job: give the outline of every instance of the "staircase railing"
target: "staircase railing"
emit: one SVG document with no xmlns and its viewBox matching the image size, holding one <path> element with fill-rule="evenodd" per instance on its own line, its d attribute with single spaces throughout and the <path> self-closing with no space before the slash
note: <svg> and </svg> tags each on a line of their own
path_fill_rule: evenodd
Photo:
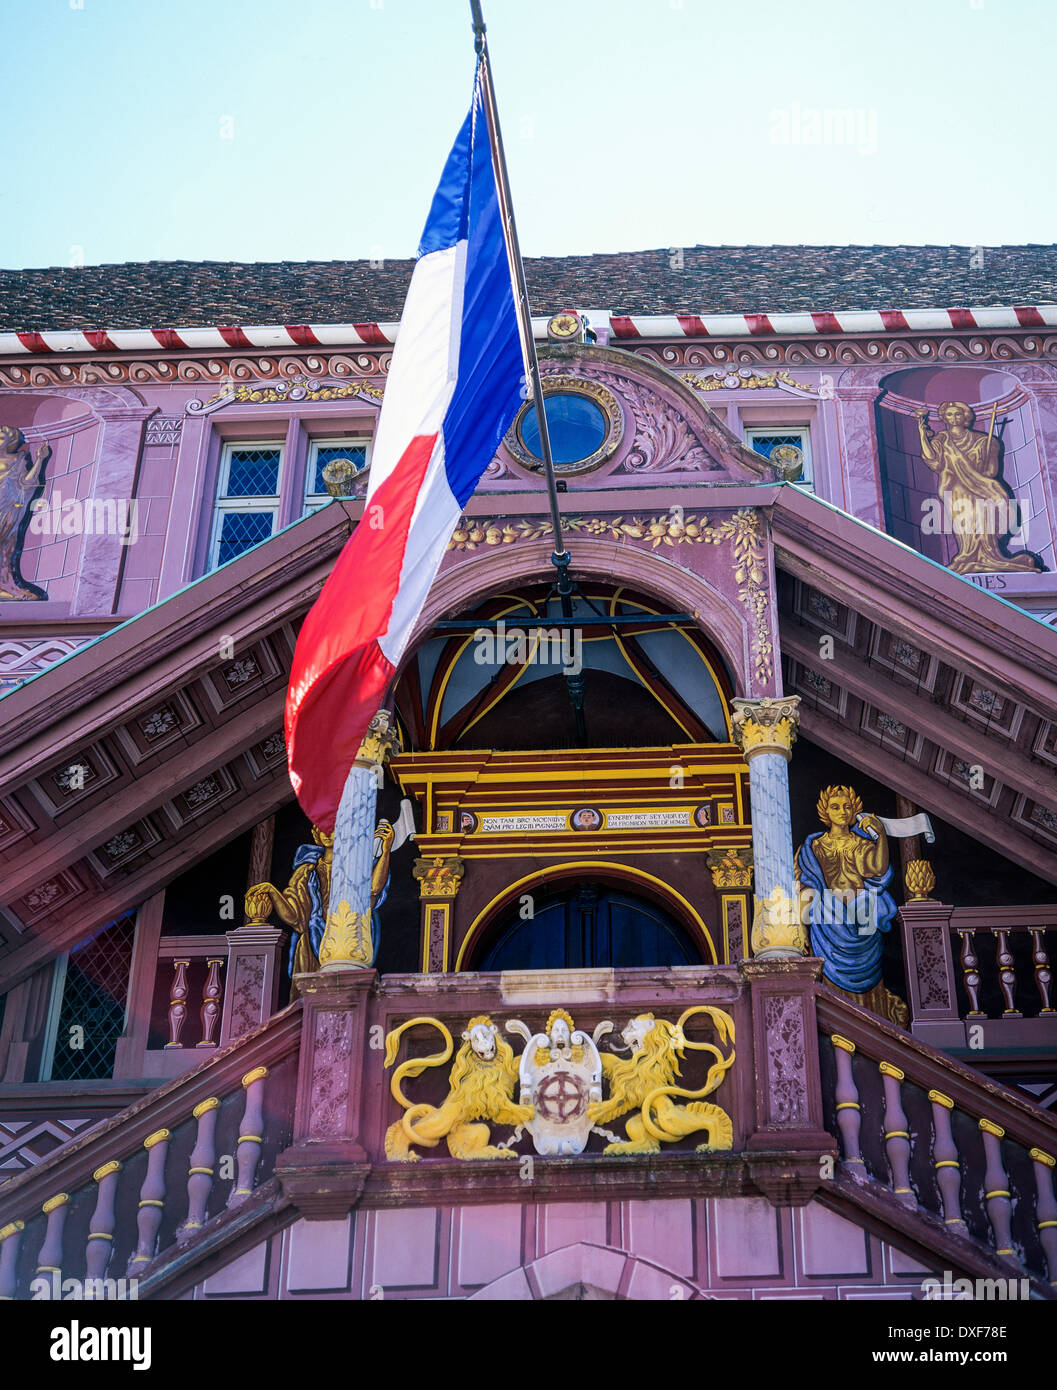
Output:
<svg viewBox="0 0 1057 1390">
<path fill-rule="evenodd" d="M 244 1203 L 273 1172 L 276 1155 L 289 1144 L 292 1133 L 302 1009 L 298 1002 L 205 1060 L 202 1064 L 87 1132 L 26 1173 L 0 1187 L 0 1299 L 35 1297 L 136 1297 L 135 1279 L 162 1251 L 189 1242 L 215 1215 Z"/>
<path fill-rule="evenodd" d="M 882 1184 L 904 1207 L 938 1216 L 950 1235 L 973 1241 L 1010 1271 L 1057 1287 L 1057 1203 L 1053 1174 L 1057 1159 L 1057 1122 L 1018 1095 L 820 986 L 817 993 L 823 1099 L 827 1125 L 839 1137 L 844 1167 L 853 1177 Z"/>
</svg>

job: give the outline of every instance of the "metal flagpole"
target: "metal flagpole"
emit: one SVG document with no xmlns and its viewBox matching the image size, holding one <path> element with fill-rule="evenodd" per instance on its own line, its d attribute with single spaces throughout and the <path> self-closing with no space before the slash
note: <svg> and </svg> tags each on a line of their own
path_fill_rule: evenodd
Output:
<svg viewBox="0 0 1057 1390">
<path fill-rule="evenodd" d="M 510 190 L 504 150 L 492 78 L 486 31 L 480 0 L 470 0 L 476 49 L 480 59 L 483 96 L 505 242 L 515 294 L 518 326 L 539 427 L 541 455 L 546 477 L 554 536 L 554 548 L 551 559 L 557 571 L 557 588 L 563 619 L 570 624 L 573 616 L 572 583 L 569 575 L 570 555 L 565 545 L 541 380 L 532 329 L 531 315 Z M 578 742 L 583 747 L 587 742 L 584 710 L 584 676 L 582 670 L 576 675 L 566 675 L 575 716 Z"/>
</svg>

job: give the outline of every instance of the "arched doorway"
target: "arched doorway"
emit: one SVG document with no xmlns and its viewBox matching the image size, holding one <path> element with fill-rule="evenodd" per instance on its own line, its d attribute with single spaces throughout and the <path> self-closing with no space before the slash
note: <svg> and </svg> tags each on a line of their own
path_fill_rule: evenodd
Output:
<svg viewBox="0 0 1057 1390">
<path fill-rule="evenodd" d="M 599 968 L 660 967 L 703 964 L 701 953 L 687 931 L 659 906 L 620 887 L 591 879 L 551 890 L 546 896 L 532 895 L 531 916 L 525 916 L 524 898 L 515 901 L 474 947 L 468 968 L 481 971 Z"/>
</svg>

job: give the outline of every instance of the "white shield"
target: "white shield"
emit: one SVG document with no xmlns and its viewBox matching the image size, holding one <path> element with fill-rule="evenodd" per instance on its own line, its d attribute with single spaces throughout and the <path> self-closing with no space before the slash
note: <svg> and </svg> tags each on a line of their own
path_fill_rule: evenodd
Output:
<svg viewBox="0 0 1057 1390">
<path fill-rule="evenodd" d="M 538 1154 L 560 1156 L 582 1153 L 592 1128 L 587 1116 L 588 1104 L 602 1099 L 600 1058 L 593 1039 L 583 1032 L 571 1030 L 561 1017 L 554 1021 L 550 1035 L 541 1032 L 528 1037 L 520 1062 L 520 1102 L 534 1106 L 535 1116 L 527 1126 Z"/>
</svg>

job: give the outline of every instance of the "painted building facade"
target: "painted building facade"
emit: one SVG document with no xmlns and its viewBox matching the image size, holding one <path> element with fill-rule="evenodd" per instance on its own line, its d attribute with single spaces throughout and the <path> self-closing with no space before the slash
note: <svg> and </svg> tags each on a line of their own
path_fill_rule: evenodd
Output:
<svg viewBox="0 0 1057 1390">
<path fill-rule="evenodd" d="M 533 412 L 525 405 L 456 530 L 364 764 L 377 768 L 371 968 L 324 969 L 332 847 L 300 814 L 287 777 L 281 713 L 297 629 L 354 525 L 375 523 L 362 502 L 407 267 L 102 267 L 76 272 L 8 272 L 0 351 L 0 1296 L 30 1298 L 36 1280 L 137 1278 L 140 1298 L 916 1298 L 930 1278 L 1012 1279 L 1044 1299 L 1057 1281 L 1057 1024 L 1049 965 L 1057 939 L 1057 273 L 1051 248 L 994 248 L 981 271 L 957 248 L 831 248 L 831 256 L 795 248 L 694 248 L 674 276 L 666 253 L 528 263 L 576 591 L 573 625 L 561 625 Z"/>
</svg>

